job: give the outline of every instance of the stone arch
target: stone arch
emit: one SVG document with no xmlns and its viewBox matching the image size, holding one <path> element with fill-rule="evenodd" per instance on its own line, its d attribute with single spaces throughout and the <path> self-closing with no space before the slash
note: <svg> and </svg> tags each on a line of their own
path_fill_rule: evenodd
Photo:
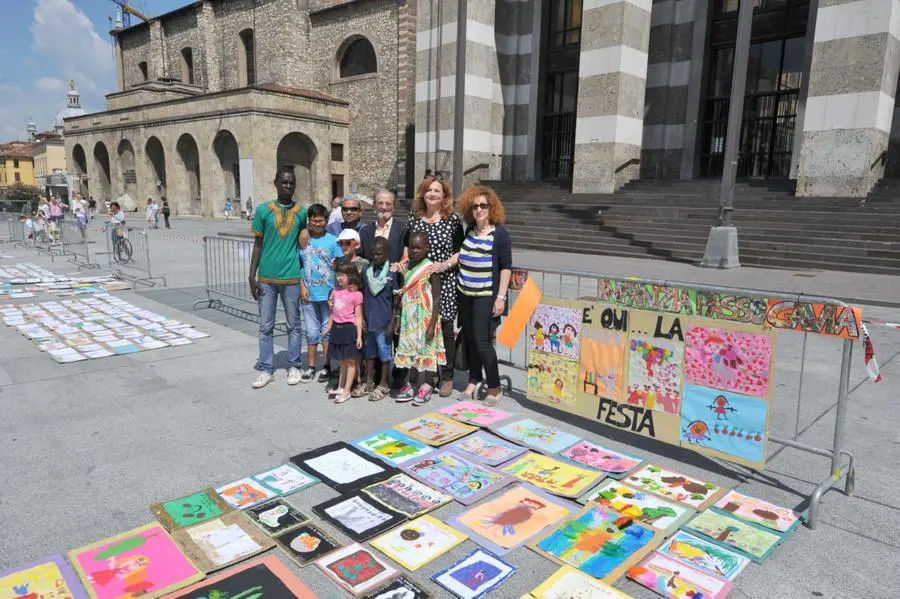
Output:
<svg viewBox="0 0 900 599">
<path fill-rule="evenodd" d="M 94 145 L 93 154 L 95 166 L 95 175 L 98 186 L 97 191 L 102 201 L 107 198 L 113 199 L 112 194 L 110 172 L 110 158 L 108 150 L 106 146 L 101 140 Z"/>
<path fill-rule="evenodd" d="M 198 146 L 193 136 L 188 133 L 184 133 L 178 139 L 176 146 L 176 151 L 178 158 L 177 165 L 179 169 L 179 179 L 185 182 L 179 193 L 182 197 L 177 199 L 179 204 L 182 208 L 181 213 L 186 214 L 200 214 L 202 191 L 201 187 L 200 158 Z M 169 198 L 170 205 L 173 199 Z"/>
<path fill-rule="evenodd" d="M 336 58 L 336 67 L 338 79 L 374 73 L 378 71 L 377 55 L 373 45 L 369 39 L 362 35 L 357 34 L 347 38 L 339 46 Z"/>
<path fill-rule="evenodd" d="M 276 161 L 278 166 L 288 166 L 293 168 L 296 175 L 297 183 L 294 199 L 300 203 L 308 204 L 316 198 L 315 163 L 318 153 L 315 144 L 309 136 L 298 132 L 291 132 L 284 136 L 278 144 L 276 154 Z"/>
<path fill-rule="evenodd" d="M 165 151 L 161 142 L 157 137 L 151 136 L 147 141 L 145 145 L 145 155 L 148 168 L 147 170 L 153 178 L 152 182 L 152 187 L 157 190 L 160 197 L 166 196 L 167 192 L 167 178 L 165 156 Z"/>
<path fill-rule="evenodd" d="M 119 175 L 124 191 L 136 201 L 141 200 L 137 196 L 137 180 L 135 151 L 130 141 L 124 138 L 119 144 L 117 150 Z"/>
<path fill-rule="evenodd" d="M 72 158 L 74 173 L 77 178 L 78 184 L 78 191 L 83 194 L 86 198 L 90 198 L 90 190 L 87 175 L 87 164 L 85 151 L 81 144 L 75 144 L 72 151 Z"/>
<path fill-rule="evenodd" d="M 224 129 L 217 133 L 213 141 L 213 149 L 218 160 L 223 180 L 223 186 L 225 197 L 235 200 L 237 204 L 241 205 L 239 165 L 239 146 L 235 137 L 231 131 Z"/>
</svg>

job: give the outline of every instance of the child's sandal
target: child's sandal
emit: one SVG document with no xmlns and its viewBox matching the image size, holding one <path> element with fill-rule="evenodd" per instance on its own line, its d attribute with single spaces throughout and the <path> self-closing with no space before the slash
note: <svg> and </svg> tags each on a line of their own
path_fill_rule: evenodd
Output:
<svg viewBox="0 0 900 599">
<path fill-rule="evenodd" d="M 351 393 L 351 398 L 361 398 L 371 394 L 373 389 L 373 385 L 366 384 L 364 385 L 357 385 Z"/>
<path fill-rule="evenodd" d="M 348 401 L 351 397 L 350 395 L 340 390 L 333 398 L 333 404 L 342 404 Z"/>
<path fill-rule="evenodd" d="M 369 402 L 377 402 L 383 400 L 390 392 L 389 388 L 382 386 L 378 386 L 372 393 L 369 397 Z"/>
</svg>

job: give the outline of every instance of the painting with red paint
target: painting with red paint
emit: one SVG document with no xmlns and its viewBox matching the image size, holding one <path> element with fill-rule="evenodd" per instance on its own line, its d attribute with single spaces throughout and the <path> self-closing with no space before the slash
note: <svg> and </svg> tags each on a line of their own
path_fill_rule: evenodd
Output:
<svg viewBox="0 0 900 599">
<path fill-rule="evenodd" d="M 746 331 L 689 325 L 685 337 L 685 359 L 684 374 L 686 382 L 757 397 L 768 397 L 770 390 L 773 341 L 771 335 Z"/>
<path fill-rule="evenodd" d="M 680 341 L 632 335 L 629 347 L 628 382 L 625 397 L 627 403 L 641 406 L 645 408 L 675 414 L 679 414 L 682 380 L 682 363 L 684 348 Z"/>
</svg>

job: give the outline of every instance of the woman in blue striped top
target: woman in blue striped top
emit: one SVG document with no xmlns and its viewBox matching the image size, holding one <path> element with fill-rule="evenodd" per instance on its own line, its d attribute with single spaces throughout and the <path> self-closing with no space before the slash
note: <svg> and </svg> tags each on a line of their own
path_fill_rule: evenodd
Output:
<svg viewBox="0 0 900 599">
<path fill-rule="evenodd" d="M 486 405 L 496 405 L 502 398 L 497 357 L 493 342 L 495 332 L 501 317 L 507 313 L 506 299 L 512 266 L 511 239 L 502 224 L 505 219 L 505 211 L 495 191 L 485 186 L 473 186 L 464 191 L 459 200 L 459 211 L 467 226 L 466 234 L 458 258 L 459 273 L 458 282 L 459 321 L 466 341 L 469 370 L 469 383 L 463 395 L 471 400 L 476 385 L 486 377 L 488 389 Z"/>
</svg>

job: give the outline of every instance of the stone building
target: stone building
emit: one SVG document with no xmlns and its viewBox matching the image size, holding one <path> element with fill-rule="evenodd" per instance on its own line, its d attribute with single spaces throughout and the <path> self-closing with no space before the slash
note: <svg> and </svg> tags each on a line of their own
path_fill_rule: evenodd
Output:
<svg viewBox="0 0 900 599">
<path fill-rule="evenodd" d="M 411 151 L 415 101 L 406 82 L 412 83 L 416 6 L 393 0 L 200 0 L 130 28 L 114 30 L 118 89 L 107 96 L 107 111 L 65 119 L 65 144 L 70 163 L 84 179 L 82 191 L 100 200 L 126 193 L 141 203 L 148 197 L 166 197 L 175 214 L 221 215 L 226 197 L 257 205 L 274 196 L 273 176 L 277 165 L 293 165 L 298 177 L 297 200 L 328 202 L 331 197 L 350 191 L 370 193 L 384 185 L 403 189 L 414 173 L 406 168 L 406 153 Z"/>
</svg>

